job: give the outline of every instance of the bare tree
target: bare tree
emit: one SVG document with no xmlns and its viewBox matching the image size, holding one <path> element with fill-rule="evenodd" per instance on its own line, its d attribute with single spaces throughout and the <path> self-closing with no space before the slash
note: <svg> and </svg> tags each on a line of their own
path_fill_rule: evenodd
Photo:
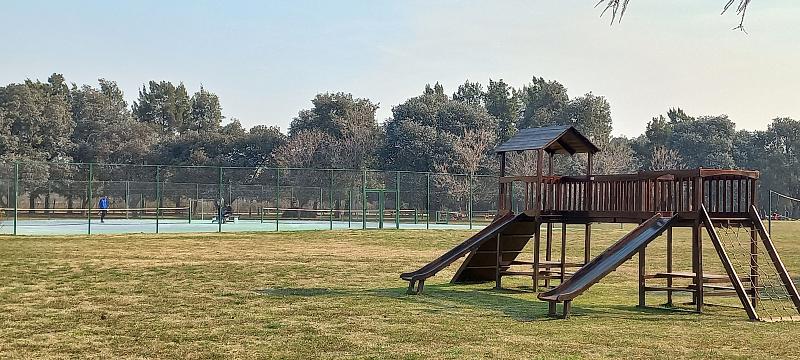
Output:
<svg viewBox="0 0 800 360">
<path fill-rule="evenodd" d="M 325 167 L 320 163 L 320 159 L 323 155 L 325 146 L 330 140 L 330 137 L 321 131 L 313 130 L 306 130 L 297 134 L 284 145 L 276 150 L 275 155 L 276 162 L 280 165 L 286 167 L 302 168 L 317 167 Z"/>
<path fill-rule="evenodd" d="M 471 174 L 475 174 L 479 169 L 481 164 L 486 162 L 488 150 L 495 144 L 496 134 L 490 130 L 484 129 L 466 130 L 463 137 L 454 144 L 453 148 L 456 160 L 466 173 Z"/>
<path fill-rule="evenodd" d="M 635 171 L 637 167 L 634 158 L 634 153 L 626 138 L 613 138 L 606 143 L 598 145 L 604 150 L 594 155 L 593 173 L 598 174 L 620 174 L 629 173 Z M 585 156 L 579 157 L 581 164 L 587 161 Z"/>
<path fill-rule="evenodd" d="M 481 165 L 491 161 L 487 155 L 490 148 L 494 146 L 496 138 L 496 134 L 492 131 L 484 129 L 466 130 L 461 138 L 456 139 L 453 144 L 453 152 L 454 158 L 452 163 L 439 163 L 435 165 L 435 170 L 440 173 L 462 172 L 466 175 L 458 175 L 444 174 L 436 175 L 432 178 L 437 186 L 446 190 L 448 196 L 458 204 L 459 210 L 463 210 L 463 204 L 470 191 L 470 186 L 476 186 L 470 183 L 470 177 L 476 173 L 480 169 Z"/>
<path fill-rule="evenodd" d="M 615 20 L 620 22 L 629 4 L 630 0 L 599 0 L 595 7 L 605 4 L 605 6 L 601 14 L 602 17 L 606 12 L 611 11 L 611 23 L 613 24 Z M 736 12 L 740 17 L 740 22 L 738 26 L 733 29 L 744 30 L 743 24 L 747 9 L 752 0 L 726 0 L 722 13 L 723 14 L 733 7 L 738 1 L 738 5 L 736 7 Z"/>
<path fill-rule="evenodd" d="M 537 156 L 535 151 L 524 151 L 522 152 L 512 152 L 506 153 L 506 160 L 509 174 L 517 176 L 529 176 L 536 173 L 537 161 Z"/>
<path fill-rule="evenodd" d="M 680 168 L 683 164 L 683 160 L 677 151 L 661 146 L 653 148 L 650 161 L 650 170 L 654 171 L 669 170 Z"/>
</svg>

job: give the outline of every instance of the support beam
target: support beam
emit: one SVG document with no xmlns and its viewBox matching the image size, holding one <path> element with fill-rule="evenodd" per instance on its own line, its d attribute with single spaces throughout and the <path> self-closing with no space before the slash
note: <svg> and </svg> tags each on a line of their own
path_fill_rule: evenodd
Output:
<svg viewBox="0 0 800 360">
<path fill-rule="evenodd" d="M 584 264 L 588 264 L 591 259 L 591 234 L 592 224 L 588 222 L 585 226 L 584 241 Z"/>
<path fill-rule="evenodd" d="M 750 280 L 749 278 L 753 307 L 758 307 L 759 295 L 757 288 L 759 284 L 758 269 L 758 234 L 755 226 L 751 225 L 750 230 Z"/>
<path fill-rule="evenodd" d="M 535 213 L 538 214 L 542 211 L 542 186 L 543 164 L 543 150 L 539 149 L 537 152 L 537 172 L 536 174 L 537 178 L 535 192 L 536 203 Z M 528 210 L 528 204 L 526 204 L 525 210 Z"/>
<path fill-rule="evenodd" d="M 552 260 L 552 251 L 553 229 L 553 223 L 546 223 L 546 243 L 545 260 L 549 262 Z M 550 278 L 549 276 L 545 278 L 545 285 L 544 283 L 545 288 L 550 288 Z"/>
<path fill-rule="evenodd" d="M 562 232 L 561 241 L 560 258 L 561 264 L 560 269 L 561 273 L 560 274 L 560 281 L 562 284 L 565 282 L 566 260 L 566 229 L 567 231 L 566 223 L 562 223 Z"/>
<path fill-rule="evenodd" d="M 638 307 L 646 307 L 646 301 L 645 296 L 646 292 L 645 287 L 646 287 L 645 282 L 646 260 L 646 255 L 645 246 L 638 252 Z"/>
<path fill-rule="evenodd" d="M 666 236 L 666 269 L 667 273 L 673 273 L 673 231 L 672 227 L 667 229 Z M 666 306 L 673 306 L 673 290 L 670 289 L 673 287 L 673 280 L 671 276 L 666 279 L 667 287 L 671 290 L 667 290 L 667 299 Z"/>
<path fill-rule="evenodd" d="M 534 291 L 538 292 L 539 286 L 539 280 L 538 273 L 539 275 L 540 249 L 540 237 L 541 239 L 540 223 L 536 223 L 536 227 L 534 231 L 533 262 L 532 269 L 532 284 Z"/>
<path fill-rule="evenodd" d="M 501 282 L 501 266 L 502 258 L 501 237 L 499 233 L 496 237 L 496 257 L 495 280 L 495 289 L 502 289 Z"/>
</svg>

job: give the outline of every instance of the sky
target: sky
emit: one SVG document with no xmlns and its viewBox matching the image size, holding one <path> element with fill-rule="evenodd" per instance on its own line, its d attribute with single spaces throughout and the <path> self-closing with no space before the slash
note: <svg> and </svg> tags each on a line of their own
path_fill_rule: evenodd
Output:
<svg viewBox="0 0 800 360">
<path fill-rule="evenodd" d="M 446 0 L 410 1 L 369 0 L 350 1 L 6 1 L 0 14 L 3 34 L 0 44 L 0 84 L 47 78 L 52 72 L 63 73 L 69 82 L 96 85 L 98 77 L 116 81 L 132 103 L 142 85 L 151 79 L 184 83 L 192 93 L 201 86 L 219 95 L 227 119 L 237 118 L 247 127 L 262 124 L 279 126 L 284 132 L 298 111 L 311 106 L 310 100 L 318 93 L 343 91 L 379 103 L 378 121 L 391 117 L 391 107 L 421 93 L 425 84 L 439 82 L 452 94 L 466 80 L 488 83 L 488 79 L 501 79 L 519 88 L 536 76 L 561 82 L 573 98 L 591 92 L 610 101 L 615 135 L 636 136 L 644 131 L 647 121 L 673 107 L 681 107 L 690 115 L 728 115 L 740 129 L 764 129 L 774 117 L 800 118 L 800 7 L 795 0 L 752 1 L 745 20 L 747 33 L 731 30 L 740 20 L 734 13 L 719 15 L 725 0 L 632 0 L 622 22 L 611 26 L 593 0 L 467 1 Z"/>
</svg>

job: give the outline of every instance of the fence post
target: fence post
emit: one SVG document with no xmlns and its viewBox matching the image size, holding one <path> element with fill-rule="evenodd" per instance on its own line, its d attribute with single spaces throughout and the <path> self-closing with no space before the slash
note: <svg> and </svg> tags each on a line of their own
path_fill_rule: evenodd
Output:
<svg viewBox="0 0 800 360">
<path fill-rule="evenodd" d="M 18 206 L 19 184 L 19 161 L 15 161 L 14 168 L 14 208 L 13 231 L 13 235 L 17 235 L 18 211 Z"/>
<path fill-rule="evenodd" d="M 366 229 L 366 218 L 367 200 L 366 191 L 367 173 L 367 169 L 363 170 L 362 179 L 362 229 Z"/>
<path fill-rule="evenodd" d="M 276 167 L 276 181 L 275 200 L 276 220 L 275 218 L 276 232 L 279 231 L 280 205 L 279 200 L 280 202 L 280 169 Z"/>
<path fill-rule="evenodd" d="M 773 209 L 772 208 L 772 196 L 773 191 L 771 190 L 772 189 L 768 190 L 768 209 L 767 213 L 768 225 L 768 233 L 771 237 L 771 226 Z"/>
<path fill-rule="evenodd" d="M 130 211 L 126 210 L 130 208 L 130 198 L 129 200 L 130 194 L 130 182 L 129 180 L 125 182 L 125 204 L 126 212 L 125 210 L 126 218 L 127 219 L 129 219 L 129 212 Z"/>
<path fill-rule="evenodd" d="M 352 204 L 353 206 L 352 199 L 352 189 L 349 189 L 348 192 L 348 230 L 351 226 L 352 218 Z"/>
<path fill-rule="evenodd" d="M 400 171 L 396 171 L 396 187 L 395 192 L 396 190 L 395 203 L 395 217 L 396 229 L 400 229 L 400 208 L 401 204 L 400 197 Z"/>
<path fill-rule="evenodd" d="M 471 173 L 470 172 L 468 181 L 469 195 L 469 199 L 468 210 L 469 230 L 473 229 L 473 187 L 474 183 L 473 174 Z"/>
<path fill-rule="evenodd" d="M 160 168 L 160 164 L 156 168 L 156 222 L 155 231 L 158 235 L 159 231 L 160 213 L 160 209 L 162 204 L 161 197 L 161 191 Z"/>
<path fill-rule="evenodd" d="M 222 200 L 223 198 L 223 169 L 220 165 L 218 168 L 218 195 L 217 202 L 218 206 L 216 208 L 216 217 L 218 224 L 218 232 L 221 233 L 222 227 L 222 220 L 223 208 L 225 205 Z"/>
<path fill-rule="evenodd" d="M 430 229 L 430 218 L 431 214 L 430 195 L 430 172 L 427 172 L 426 175 L 426 229 Z"/>
<path fill-rule="evenodd" d="M 333 196 L 334 174 L 334 170 L 329 170 L 329 176 L 330 174 L 329 183 L 329 230 L 333 230 L 333 212 L 334 208 L 333 203 Z"/>
<path fill-rule="evenodd" d="M 91 236 L 91 217 L 93 198 L 93 191 L 92 187 L 93 177 L 93 163 L 90 163 L 89 166 L 88 180 L 87 189 L 87 202 L 88 206 L 87 217 L 87 233 Z"/>
</svg>

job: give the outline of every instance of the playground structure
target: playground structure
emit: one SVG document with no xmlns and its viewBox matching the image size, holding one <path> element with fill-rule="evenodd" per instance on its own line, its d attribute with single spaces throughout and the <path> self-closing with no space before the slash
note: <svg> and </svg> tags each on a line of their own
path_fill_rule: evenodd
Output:
<svg viewBox="0 0 800 360">
<path fill-rule="evenodd" d="M 401 274 L 401 278 L 409 282 L 408 293 L 422 293 L 425 280 L 462 257 L 466 258 L 453 276 L 451 283 L 494 282 L 499 289 L 505 276 L 522 276 L 530 278 L 540 300 L 548 301 L 549 316 L 557 316 L 557 304 L 562 304 L 561 317 L 568 318 L 573 300 L 629 259 L 638 255 L 638 306 L 646 306 L 646 295 L 651 292 L 666 292 L 667 306 L 672 307 L 674 293 L 690 293 L 693 310 L 702 312 L 708 296 L 736 296 L 751 320 L 774 321 L 800 319 L 800 296 L 757 212 L 758 171 L 702 169 L 643 172 L 635 174 L 598 175 L 592 174 L 592 157 L 600 150 L 573 127 L 556 126 L 523 130 L 495 150 L 500 158 L 500 171 L 497 215 L 491 224 L 451 250 L 416 271 Z M 630 223 L 639 225 L 596 257 L 591 254 L 592 223 Z M 506 176 L 506 152 L 535 151 L 537 162 L 535 176 Z M 582 176 L 557 176 L 553 170 L 553 157 L 557 154 L 575 155 L 580 153 L 587 154 L 586 174 Z M 674 228 L 691 228 L 691 269 L 674 269 Z M 663 234 L 666 238 L 666 262 L 664 272 L 646 273 L 647 245 Z M 581 261 L 569 261 L 566 257 L 567 224 L 584 227 L 583 255 Z M 724 269 L 724 274 L 712 274 L 705 271 L 703 252 L 705 231 Z M 525 246 L 532 241 L 531 260 L 523 259 Z M 560 244 L 555 242 L 553 229 L 560 226 Z M 523 203 L 520 211 L 513 211 L 515 203 Z M 555 246 L 560 247 L 559 258 L 554 258 Z"/>
</svg>

